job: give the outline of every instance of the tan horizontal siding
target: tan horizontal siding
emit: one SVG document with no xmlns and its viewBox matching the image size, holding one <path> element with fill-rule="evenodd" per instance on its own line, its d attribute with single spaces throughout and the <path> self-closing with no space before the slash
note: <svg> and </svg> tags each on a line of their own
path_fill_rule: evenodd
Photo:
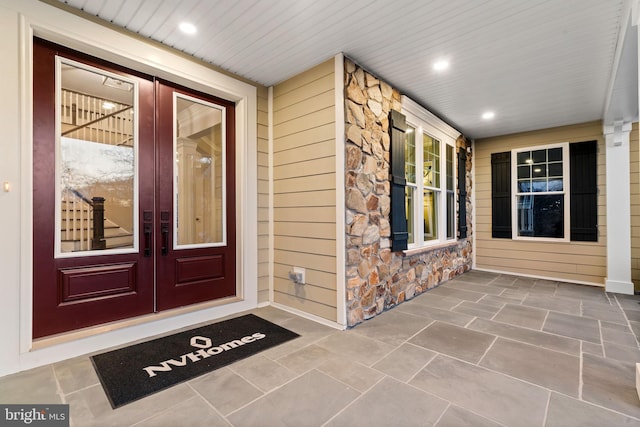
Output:
<svg viewBox="0 0 640 427">
<path fill-rule="evenodd" d="M 302 116 L 289 121 L 279 123 L 274 120 L 274 134 L 279 135 L 290 135 L 303 132 L 309 129 L 320 127 L 335 119 L 335 107 L 331 106 L 317 111 L 310 112 Z"/>
<path fill-rule="evenodd" d="M 306 272 L 305 282 L 306 284 L 330 290 L 334 289 L 329 285 L 336 280 L 335 274 L 317 270 L 307 269 Z M 275 263 L 274 268 L 274 276 L 283 279 L 288 279 L 288 275 L 292 268 L 288 265 Z"/>
<path fill-rule="evenodd" d="M 334 189 L 336 188 L 336 176 L 334 171 L 330 173 L 322 174 L 315 176 L 302 176 L 293 178 L 274 180 L 274 193 L 279 194 L 321 190 Z"/>
<path fill-rule="evenodd" d="M 283 293 L 274 291 L 274 301 L 277 303 L 323 318 L 333 321 L 337 321 L 337 313 L 334 305 L 327 305 L 315 302 L 306 298 L 303 296 L 298 296 L 287 293 Z"/>
<path fill-rule="evenodd" d="M 258 87 L 257 94 L 258 113 L 257 116 L 257 132 L 258 136 L 257 147 L 258 151 L 257 156 L 258 170 L 257 168 L 258 186 L 258 290 L 258 303 L 269 302 L 270 271 L 269 273 L 269 254 L 270 250 L 269 243 L 269 152 L 268 129 L 269 125 L 268 120 L 268 89 L 264 87 Z"/>
<path fill-rule="evenodd" d="M 336 320 L 337 295 L 336 288 L 336 169 L 334 60 L 329 60 L 274 87 L 273 112 L 273 191 L 274 301 L 330 320 Z M 305 268 L 307 284 L 297 286 L 287 277 L 293 266 Z"/>
<path fill-rule="evenodd" d="M 298 236 L 277 236 L 274 243 L 279 249 L 298 252 L 306 252 L 312 249 L 314 254 L 333 256 L 336 255 L 335 241 L 331 239 L 303 238 Z"/>
<path fill-rule="evenodd" d="M 289 251 L 278 248 L 274 252 L 274 263 L 277 263 L 285 265 L 301 267 L 307 269 L 313 269 L 330 273 L 336 273 L 336 269 L 335 256 L 321 255 L 313 253 L 297 251 Z"/>
<path fill-rule="evenodd" d="M 311 225 L 309 223 L 301 222 L 279 222 L 274 224 L 274 234 L 281 236 L 297 236 L 311 238 L 320 238 L 335 239 L 336 228 L 334 223 L 315 223 Z"/>
<path fill-rule="evenodd" d="M 336 293 L 335 290 L 331 290 L 309 284 L 299 285 L 293 283 L 288 277 L 284 278 L 275 277 L 274 282 L 274 292 L 293 295 L 304 298 L 309 301 L 327 306 L 332 306 L 336 297 Z"/>
<path fill-rule="evenodd" d="M 631 273 L 635 291 L 640 291 L 640 151 L 639 130 L 638 123 L 634 123 L 630 135 L 630 192 L 631 214 Z"/>
<path fill-rule="evenodd" d="M 277 194 L 274 198 L 274 203 L 279 206 L 284 207 L 291 207 L 308 206 L 312 207 L 325 206 L 335 206 L 336 190 L 332 189 L 330 190 L 322 190 L 298 193 L 295 200 L 292 199 L 288 193 Z"/>
<path fill-rule="evenodd" d="M 280 152 L 307 146 L 325 141 L 329 141 L 335 145 L 335 124 L 331 122 L 312 128 L 303 129 L 300 133 L 296 133 L 285 135 L 279 135 L 278 140 L 278 145 L 274 149 L 274 162 Z"/>
<path fill-rule="evenodd" d="M 480 268 L 582 282 L 603 284 L 606 274 L 606 234 L 605 147 L 601 121 L 478 140 L 475 145 L 476 233 L 476 266 Z M 581 142 L 591 140 L 598 140 L 598 213 L 599 235 L 598 242 L 547 242 L 527 240 L 495 239 L 491 238 L 491 154 L 513 150 L 511 149 L 545 145 L 564 142 Z M 640 216 L 640 202 L 637 212 Z"/>
</svg>

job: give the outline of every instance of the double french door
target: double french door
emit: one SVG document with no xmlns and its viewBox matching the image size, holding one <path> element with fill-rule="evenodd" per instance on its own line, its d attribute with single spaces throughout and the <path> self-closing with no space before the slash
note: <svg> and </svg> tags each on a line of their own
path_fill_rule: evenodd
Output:
<svg viewBox="0 0 640 427">
<path fill-rule="evenodd" d="M 33 337 L 37 338 L 197 303 L 236 296 L 235 185 L 235 111 L 232 103 L 102 61 L 39 39 L 34 39 L 33 182 Z"/>
</svg>

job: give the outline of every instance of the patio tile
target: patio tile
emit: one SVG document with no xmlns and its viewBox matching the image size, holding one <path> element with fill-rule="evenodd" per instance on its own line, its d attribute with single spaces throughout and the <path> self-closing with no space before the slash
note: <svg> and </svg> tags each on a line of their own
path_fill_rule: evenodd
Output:
<svg viewBox="0 0 640 427">
<path fill-rule="evenodd" d="M 374 339 L 393 345 L 399 345 L 432 322 L 432 320 L 424 317 L 409 314 L 396 310 L 392 310 L 383 313 L 368 321 L 362 323 L 353 328 L 350 332 Z"/>
<path fill-rule="evenodd" d="M 236 410 L 264 394 L 263 392 L 227 368 L 223 368 L 208 374 L 197 378 L 187 383 L 222 414 L 226 415 Z"/>
<path fill-rule="evenodd" d="M 633 426 L 640 427 L 640 421 L 625 416 L 603 408 L 556 393 L 551 393 L 551 395 L 545 427 L 565 427 L 570 426 L 591 427 L 614 426 Z"/>
<path fill-rule="evenodd" d="M 498 322 L 481 319 L 476 319 L 467 327 L 470 329 L 495 335 L 548 349 L 565 353 L 576 356 L 580 356 L 580 341 L 575 339 L 519 327 Z"/>
<path fill-rule="evenodd" d="M 481 293 L 463 290 L 450 287 L 446 287 L 446 283 L 428 291 L 430 293 L 441 296 L 448 297 L 454 297 L 459 299 L 468 301 L 477 302 L 483 295 Z"/>
<path fill-rule="evenodd" d="M 517 277 L 515 281 L 513 282 L 512 286 L 515 288 L 528 291 L 529 290 L 534 287 L 535 284 L 537 280 L 538 279 L 526 277 Z"/>
<path fill-rule="evenodd" d="M 574 299 L 542 296 L 528 295 L 521 304 L 538 308 L 555 311 L 568 314 L 580 315 L 581 313 L 580 301 Z"/>
<path fill-rule="evenodd" d="M 138 424 L 135 424 L 136 427 L 174 427 L 178 426 L 201 427 L 232 427 L 231 424 L 200 397 L 193 397 L 170 408 L 165 411 L 153 416 Z"/>
<path fill-rule="evenodd" d="M 604 321 L 613 322 L 619 324 L 626 325 L 627 322 L 625 317 L 621 310 L 617 307 L 609 305 L 599 305 L 584 303 L 582 313 L 583 316 L 592 318 Z"/>
<path fill-rule="evenodd" d="M 93 426 L 98 427 L 131 425 L 144 420 L 152 415 L 173 407 L 196 396 L 196 393 L 187 384 L 183 383 L 125 405 L 113 410 L 101 386 L 97 385 L 78 391 L 66 396 L 66 402 L 70 407 L 70 415 L 73 425 L 85 427 Z"/>
<path fill-rule="evenodd" d="M 335 354 L 323 347 L 316 344 L 313 344 L 282 357 L 276 360 L 278 363 L 297 374 L 301 374 L 311 370 L 322 364 L 335 355 Z"/>
<path fill-rule="evenodd" d="M 331 377 L 346 384 L 359 392 L 365 392 L 385 376 L 376 370 L 365 366 L 357 362 L 351 361 L 345 358 L 335 357 L 318 366 L 318 370 Z"/>
<path fill-rule="evenodd" d="M 436 322 L 426 328 L 410 340 L 411 343 L 473 363 L 477 363 L 485 353 L 487 349 L 495 340 L 495 336 L 467 329 L 441 322 Z"/>
<path fill-rule="evenodd" d="M 465 326 L 476 317 L 468 314 L 455 312 L 426 306 L 407 304 L 402 304 L 396 309 L 404 313 L 411 314 L 417 316 L 421 316 L 431 320 L 436 320 L 460 326 Z"/>
<path fill-rule="evenodd" d="M 464 313 L 473 316 L 481 318 L 490 319 L 497 313 L 499 309 L 493 306 L 480 303 L 476 303 L 466 301 L 451 310 L 460 313 Z"/>
<path fill-rule="evenodd" d="M 631 327 L 632 331 L 637 338 L 640 338 L 640 322 L 638 322 L 630 321 L 629 324 Z"/>
<path fill-rule="evenodd" d="M 246 379 L 253 385 L 257 387 L 264 392 L 267 392 L 286 383 L 296 377 L 296 373 L 277 362 L 258 354 L 258 355 L 241 360 L 230 365 L 229 369 Z"/>
<path fill-rule="evenodd" d="M 484 304 L 491 305 L 502 308 L 506 304 L 520 304 L 525 297 L 519 298 L 509 298 L 502 295 L 498 296 L 490 295 L 486 295 L 478 302 Z"/>
<path fill-rule="evenodd" d="M 440 420 L 435 426 L 438 427 L 501 427 L 501 425 L 461 408 L 457 406 L 451 405 Z"/>
<path fill-rule="evenodd" d="M 246 427 L 257 427 L 283 425 L 304 427 L 322 425 L 339 411 L 359 396 L 359 393 L 342 383 L 316 370 L 312 370 L 304 375 L 244 407 L 228 416 L 229 421 L 234 425 Z"/>
<path fill-rule="evenodd" d="M 438 295 L 428 291 L 417 296 L 411 300 L 412 304 L 410 305 L 416 304 L 440 309 L 444 310 L 448 310 L 454 307 L 459 304 L 464 300 L 458 298 Z"/>
<path fill-rule="evenodd" d="M 629 321 L 638 322 L 640 322 L 640 310 L 636 309 L 625 309 L 624 311 Z"/>
<path fill-rule="evenodd" d="M 94 367 L 91 361 L 88 357 L 80 357 L 59 362 L 53 365 L 54 370 L 63 394 L 68 394 L 75 391 L 100 383 Z"/>
<path fill-rule="evenodd" d="M 576 299 L 600 302 L 609 302 L 603 287 L 590 286 L 566 283 L 559 283 L 557 289 L 556 296 L 566 297 Z"/>
<path fill-rule="evenodd" d="M 449 401 L 472 412 L 510 427 L 531 426 L 541 427 L 544 418 L 549 392 L 539 387 L 507 376 L 499 373 L 445 356 L 439 355 L 414 377 L 410 384 Z"/>
<path fill-rule="evenodd" d="M 62 399 L 59 393 L 53 368 L 49 365 L 14 374 L 0 378 L 0 401 L 4 404 L 55 404 L 62 403 Z"/>
<path fill-rule="evenodd" d="M 348 358 L 353 361 L 357 361 L 367 366 L 370 366 L 380 360 L 396 348 L 386 343 L 359 335 L 349 330 L 333 334 L 317 342 L 317 346 L 324 348 L 326 351 Z"/>
<path fill-rule="evenodd" d="M 582 341 L 582 351 L 583 353 L 587 353 L 600 357 L 604 357 L 603 349 L 603 345 L 591 343 L 586 341 Z"/>
<path fill-rule="evenodd" d="M 613 329 L 607 328 L 602 328 L 602 339 L 603 341 L 621 345 L 636 347 L 637 349 L 638 345 L 636 340 L 635 335 L 629 332 L 625 332 Z"/>
<path fill-rule="evenodd" d="M 501 289 L 483 284 L 479 284 L 471 282 L 466 282 L 463 275 L 459 279 L 455 279 L 451 281 L 446 283 L 447 287 L 451 288 L 458 289 L 480 293 L 484 294 L 499 295 L 502 291 Z"/>
<path fill-rule="evenodd" d="M 604 342 L 604 352 L 606 357 L 626 362 L 640 363 L 640 351 L 637 346 L 630 346 L 620 345 L 613 343 L 608 342 Z"/>
<path fill-rule="evenodd" d="M 516 300 L 523 301 L 528 295 L 528 294 L 527 290 L 523 290 L 516 288 L 511 288 L 507 289 L 504 289 L 500 296 L 507 298 L 518 299 Z"/>
<path fill-rule="evenodd" d="M 596 320 L 582 317 L 568 315 L 554 312 L 550 312 L 544 325 L 543 329 L 544 331 L 587 341 L 592 342 L 597 344 L 601 343 L 599 323 Z"/>
<path fill-rule="evenodd" d="M 635 363 L 624 362 L 608 358 L 602 358 L 588 354 L 583 354 L 583 388 L 582 399 L 640 419 L 640 406 L 638 402 L 638 395 L 635 386 Z"/>
<path fill-rule="evenodd" d="M 447 402 L 425 392 L 390 378 L 385 378 L 379 383 L 330 421 L 326 426 L 407 426 L 405 427 L 432 425 L 436 422 L 448 406 Z"/>
<path fill-rule="evenodd" d="M 574 397 L 578 397 L 580 370 L 580 357 L 573 356 L 514 341 L 498 338 L 481 361 L 480 365 L 511 376 L 525 380 Z"/>
<path fill-rule="evenodd" d="M 631 329 L 627 325 L 627 324 L 626 320 L 624 324 L 620 323 L 615 323 L 602 320 L 601 319 L 600 323 L 602 330 L 609 329 L 615 330 L 623 332 L 632 333 Z"/>
<path fill-rule="evenodd" d="M 400 381 L 405 382 L 409 380 L 431 360 L 436 356 L 436 353 L 418 346 L 410 344 L 404 344 L 398 348 L 372 367 Z"/>
<path fill-rule="evenodd" d="M 517 326 L 540 330 L 549 311 L 520 305 L 507 304 L 502 308 L 492 320 L 493 320 Z"/>
<path fill-rule="evenodd" d="M 640 296 L 638 295 L 611 294 L 609 294 L 609 297 L 617 302 L 625 311 L 630 310 L 636 310 L 640 311 Z"/>
<path fill-rule="evenodd" d="M 501 276 L 499 273 L 487 272 L 482 271 L 478 270 L 472 270 L 464 274 L 456 277 L 456 279 L 460 279 L 464 278 L 465 281 L 475 283 L 482 284 L 486 284 L 493 281 L 497 279 Z"/>
<path fill-rule="evenodd" d="M 503 285 L 510 286 L 514 283 L 518 276 L 506 274 L 501 274 L 489 283 L 491 285 Z"/>
</svg>

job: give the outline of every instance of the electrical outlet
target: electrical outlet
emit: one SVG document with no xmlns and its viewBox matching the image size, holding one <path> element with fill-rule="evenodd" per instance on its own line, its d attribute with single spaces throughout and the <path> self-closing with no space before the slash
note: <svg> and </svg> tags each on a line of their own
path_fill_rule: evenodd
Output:
<svg viewBox="0 0 640 427">
<path fill-rule="evenodd" d="M 304 268 L 298 267 L 292 267 L 292 269 L 289 273 L 289 277 L 294 283 L 299 284 L 305 284 L 305 274 L 306 272 Z"/>
</svg>

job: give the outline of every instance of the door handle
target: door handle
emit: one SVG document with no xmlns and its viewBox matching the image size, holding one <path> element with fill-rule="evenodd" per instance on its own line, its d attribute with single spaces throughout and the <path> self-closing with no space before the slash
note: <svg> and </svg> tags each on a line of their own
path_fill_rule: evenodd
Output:
<svg viewBox="0 0 640 427">
<path fill-rule="evenodd" d="M 144 244 L 144 248 L 143 253 L 145 257 L 150 257 L 152 254 L 153 230 L 153 211 L 145 210 L 143 213 L 143 222 Z"/>
<path fill-rule="evenodd" d="M 162 223 L 161 226 L 162 243 L 161 250 L 161 255 L 165 257 L 168 253 L 169 224 L 167 223 Z"/>
<path fill-rule="evenodd" d="M 152 224 L 148 223 L 144 223 L 144 256 L 149 258 L 152 254 L 151 244 L 152 238 Z"/>
</svg>

